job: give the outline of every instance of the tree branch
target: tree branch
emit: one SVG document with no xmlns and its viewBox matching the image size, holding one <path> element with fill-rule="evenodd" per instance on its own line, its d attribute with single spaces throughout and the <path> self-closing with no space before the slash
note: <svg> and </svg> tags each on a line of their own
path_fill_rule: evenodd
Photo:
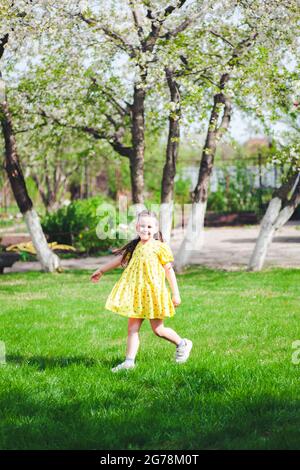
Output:
<svg viewBox="0 0 300 470">
<path fill-rule="evenodd" d="M 229 67 L 234 67 L 235 63 L 235 59 L 236 59 L 241 56 L 243 52 L 251 46 L 257 37 L 259 32 L 255 31 L 255 33 L 251 36 L 241 41 L 234 49 L 231 57 L 228 62 Z"/>
<path fill-rule="evenodd" d="M 218 128 L 217 129 L 216 135 L 218 140 L 220 139 L 227 130 L 229 126 L 231 117 L 232 110 L 231 101 L 225 95 L 224 98 L 224 109 L 222 119 L 220 124 Z"/>
<path fill-rule="evenodd" d="M 288 204 L 287 197 L 288 199 L 288 195 L 294 186 L 297 180 L 298 176 L 299 175 L 295 174 L 291 165 L 287 173 L 286 181 L 278 188 L 274 190 L 273 197 L 279 197 L 286 204 Z"/>
<path fill-rule="evenodd" d="M 173 11 L 181 8 L 188 0 L 177 0 L 177 6 L 170 5 L 161 12 L 154 14 L 148 7 L 146 17 L 150 19 L 151 23 L 151 32 L 146 39 L 142 43 L 143 51 L 152 51 L 155 44 L 158 38 L 162 38 L 169 39 L 185 29 L 192 20 L 188 19 L 184 20 L 182 24 L 175 28 L 173 32 L 169 31 L 165 35 L 159 36 L 162 27 L 165 21 L 168 17 Z"/>
<path fill-rule="evenodd" d="M 15 134 L 17 134 L 29 132 L 34 130 L 45 126 L 46 124 L 47 126 L 47 122 L 45 121 L 44 123 L 40 124 L 37 125 L 32 127 L 26 128 L 25 129 L 15 130 Z"/>
<path fill-rule="evenodd" d="M 144 33 L 143 29 L 137 9 L 136 5 L 134 0 L 129 0 L 129 3 L 133 17 L 136 30 L 141 43 L 143 43 L 142 42 L 144 38 Z"/>
<path fill-rule="evenodd" d="M 95 19 L 91 19 L 86 17 L 81 13 L 80 12 L 77 16 L 90 26 L 96 26 L 98 30 L 102 31 L 115 42 L 115 44 L 121 48 L 124 51 L 132 58 L 136 57 L 136 48 L 129 43 L 125 41 L 125 39 L 117 33 L 106 26 L 99 25 L 97 21 Z"/>
<path fill-rule="evenodd" d="M 164 34 L 159 36 L 160 39 L 164 39 L 168 40 L 174 37 L 178 34 L 183 31 L 191 24 L 195 21 L 196 18 L 194 17 L 190 17 L 192 18 L 187 18 L 179 25 L 171 31 L 168 31 Z"/>
<path fill-rule="evenodd" d="M 0 40 L 0 59 L 1 59 L 4 53 L 5 47 L 5 45 L 8 43 L 9 35 L 8 33 L 4 35 Z"/>
<path fill-rule="evenodd" d="M 119 136 L 120 127 L 112 136 L 93 127 L 87 126 L 72 125 L 67 123 L 63 123 L 55 117 L 47 114 L 41 107 L 37 113 L 30 113 L 35 114 L 42 116 L 42 117 L 51 121 L 61 127 L 77 130 L 88 133 L 98 140 L 106 140 L 114 149 L 118 153 L 122 156 L 129 158 L 131 158 L 132 152 L 132 147 L 128 147 L 123 145 L 120 141 L 120 134 Z"/>
<path fill-rule="evenodd" d="M 131 109 L 132 105 L 130 105 L 130 103 L 125 102 L 126 106 L 126 108 L 123 107 L 114 97 L 114 91 L 112 90 L 106 85 L 102 87 L 98 84 L 95 78 L 92 78 L 93 83 L 100 87 L 101 90 L 105 95 L 111 103 L 118 111 L 122 118 L 123 117 L 127 115 L 130 116 L 131 114 Z"/>
<path fill-rule="evenodd" d="M 300 171 L 297 176 L 298 178 L 298 180 L 292 196 L 289 202 L 289 206 L 293 207 L 295 210 L 300 203 Z"/>
<path fill-rule="evenodd" d="M 204 80 L 208 81 L 210 83 L 214 86 L 218 86 L 219 85 L 215 82 L 208 76 L 202 73 L 201 73 L 199 77 L 195 80 L 195 83 L 200 82 L 200 84 L 202 79 L 202 81 Z"/>
<path fill-rule="evenodd" d="M 87 133 L 91 135 L 98 140 L 105 140 L 112 146 L 114 150 L 122 156 L 129 158 L 131 158 L 132 152 L 132 147 L 125 146 L 120 142 L 119 137 L 117 132 L 111 136 L 96 129 L 92 127 L 86 126 L 77 126 L 68 125 L 64 126 L 74 129 L 80 130 Z"/>
<path fill-rule="evenodd" d="M 215 32 L 216 31 L 210 30 L 209 31 L 210 33 L 217 37 L 221 39 L 228 44 L 233 48 L 234 48 L 234 46 L 230 41 L 225 38 L 220 34 Z"/>
<path fill-rule="evenodd" d="M 109 114 L 105 113 L 104 113 L 105 116 L 109 122 L 113 125 L 116 130 L 120 127 L 119 126 L 118 124 Z"/>
<path fill-rule="evenodd" d="M 187 1 L 188 0 L 177 0 L 177 5 L 173 6 L 174 5 L 168 5 L 170 6 L 166 7 L 163 14 L 163 18 L 167 18 L 173 11 L 181 8 Z"/>
</svg>

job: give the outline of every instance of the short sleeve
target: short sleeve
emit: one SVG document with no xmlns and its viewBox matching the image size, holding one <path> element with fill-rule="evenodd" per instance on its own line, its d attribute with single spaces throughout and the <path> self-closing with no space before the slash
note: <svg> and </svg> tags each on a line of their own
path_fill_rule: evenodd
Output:
<svg viewBox="0 0 300 470">
<path fill-rule="evenodd" d="M 174 257 L 170 248 L 166 243 L 162 242 L 159 248 L 158 253 L 158 257 L 161 264 L 164 265 L 170 262 L 174 261 Z"/>
</svg>

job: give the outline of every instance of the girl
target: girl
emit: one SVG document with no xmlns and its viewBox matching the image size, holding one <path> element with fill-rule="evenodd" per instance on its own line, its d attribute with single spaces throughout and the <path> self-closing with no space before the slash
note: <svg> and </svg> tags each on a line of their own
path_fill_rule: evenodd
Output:
<svg viewBox="0 0 300 470">
<path fill-rule="evenodd" d="M 91 282 L 98 282 L 102 275 L 106 272 L 121 265 L 126 268 L 113 288 L 106 301 L 105 308 L 124 316 L 128 317 L 128 332 L 126 357 L 125 361 L 113 368 L 113 373 L 125 369 L 135 368 L 135 359 L 139 346 L 139 331 L 144 319 L 149 319 L 154 333 L 158 336 L 176 345 L 175 362 L 184 363 L 188 358 L 193 345 L 191 340 L 183 339 L 173 330 L 164 326 L 163 319 L 174 316 L 176 307 L 181 303 L 178 287 L 174 271 L 171 264 L 174 258 L 168 245 L 164 243 L 161 233 L 158 229 L 158 221 L 155 213 L 144 209 L 137 217 L 136 230 L 139 236 L 115 252 L 117 258 L 94 272 L 91 277 Z M 165 284 L 166 275 L 172 291 L 172 300 Z"/>
</svg>

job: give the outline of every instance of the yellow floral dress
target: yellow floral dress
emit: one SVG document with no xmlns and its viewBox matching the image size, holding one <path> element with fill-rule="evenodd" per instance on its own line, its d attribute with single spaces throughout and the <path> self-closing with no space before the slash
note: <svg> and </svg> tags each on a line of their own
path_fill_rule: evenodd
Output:
<svg viewBox="0 0 300 470">
<path fill-rule="evenodd" d="M 105 306 L 106 309 L 127 317 L 153 319 L 161 319 L 174 316 L 175 310 L 171 297 L 170 292 L 166 286 L 164 265 L 174 260 L 172 252 L 167 243 L 151 239 L 143 244 L 140 240 L 133 253 L 131 260 L 124 270 L 120 278 L 114 286 L 107 299 Z"/>
</svg>

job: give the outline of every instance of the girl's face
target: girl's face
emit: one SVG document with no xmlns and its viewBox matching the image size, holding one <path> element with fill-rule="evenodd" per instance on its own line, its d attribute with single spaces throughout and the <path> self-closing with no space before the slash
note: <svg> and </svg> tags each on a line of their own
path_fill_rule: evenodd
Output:
<svg viewBox="0 0 300 470">
<path fill-rule="evenodd" d="M 158 229 L 158 225 L 156 219 L 150 216 L 143 216 L 141 217 L 140 217 L 136 227 L 137 232 L 142 240 L 146 241 L 153 238 L 155 233 L 157 233 Z"/>
</svg>

